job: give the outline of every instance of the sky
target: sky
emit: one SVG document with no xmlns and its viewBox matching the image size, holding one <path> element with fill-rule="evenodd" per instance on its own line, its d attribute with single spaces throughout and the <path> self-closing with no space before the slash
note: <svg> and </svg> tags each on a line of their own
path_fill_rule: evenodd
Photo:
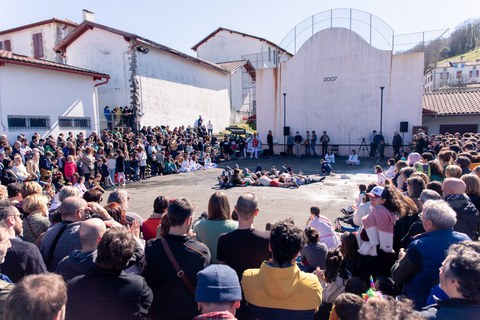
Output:
<svg viewBox="0 0 480 320">
<path fill-rule="evenodd" d="M 82 19 L 82 9 L 87 9 L 95 13 L 96 22 L 125 31 L 133 33 L 191 55 L 196 55 L 190 48 L 220 26 L 264 38 L 278 44 L 298 23 L 311 16 L 323 11 L 338 8 L 351 8 L 366 11 L 373 14 L 391 26 L 397 35 L 450 28 L 450 33 L 459 24 L 471 18 L 480 18 L 480 0 L 336 0 L 245 0 L 241 1 L 223 0 L 129 0 L 45 0 L 0 0 L 0 30 L 3 30 L 51 18 L 64 18 L 80 23 Z"/>
</svg>

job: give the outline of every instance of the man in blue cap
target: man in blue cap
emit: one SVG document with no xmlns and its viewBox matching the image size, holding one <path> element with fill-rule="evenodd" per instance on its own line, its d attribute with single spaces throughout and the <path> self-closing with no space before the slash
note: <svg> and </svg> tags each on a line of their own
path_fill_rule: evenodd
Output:
<svg viewBox="0 0 480 320">
<path fill-rule="evenodd" d="M 202 314 L 194 318 L 194 320 L 217 319 L 236 319 L 234 315 L 237 308 L 239 308 L 242 297 L 242 292 L 238 277 L 235 270 L 226 265 L 214 264 L 209 266 L 197 273 L 197 285 L 195 293 L 195 297 L 198 304 L 198 308 Z"/>
</svg>

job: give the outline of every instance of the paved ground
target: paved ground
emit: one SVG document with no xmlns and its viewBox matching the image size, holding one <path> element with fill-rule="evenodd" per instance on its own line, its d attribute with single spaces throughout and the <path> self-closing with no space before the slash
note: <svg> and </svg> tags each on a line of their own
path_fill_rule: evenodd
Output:
<svg viewBox="0 0 480 320">
<path fill-rule="evenodd" d="M 238 196 L 245 192 L 253 192 L 258 197 L 260 212 L 255 222 L 256 228 L 263 228 L 267 222 L 275 222 L 282 219 L 291 218 L 299 225 L 303 226 L 308 218 L 309 208 L 314 205 L 319 206 L 322 213 L 331 218 L 335 218 L 340 215 L 340 209 L 345 207 L 354 202 L 358 192 L 357 184 L 373 182 L 376 177 L 372 174 L 375 163 L 371 159 L 363 158 L 360 166 L 348 166 L 344 164 L 346 158 L 339 158 L 334 166 L 334 174 L 326 178 L 323 182 L 302 186 L 298 189 L 294 189 L 267 187 L 240 187 L 224 190 L 229 197 L 232 210 Z M 125 187 L 129 191 L 130 203 L 129 211 L 134 211 L 147 218 L 152 211 L 153 201 L 156 196 L 163 195 L 171 197 L 185 197 L 189 199 L 196 205 L 196 216 L 207 210 L 209 196 L 218 188 L 216 177 L 222 172 L 220 168 L 185 174 L 163 176 L 151 178 L 145 181 L 130 184 Z M 272 157 L 264 157 L 257 160 L 251 159 L 223 162 L 220 167 L 233 166 L 237 163 L 242 168 L 247 167 L 253 170 L 259 163 L 264 170 L 274 165 L 279 169 L 283 164 L 292 165 L 295 172 L 301 170 L 306 174 L 319 174 L 320 158 Z"/>
</svg>

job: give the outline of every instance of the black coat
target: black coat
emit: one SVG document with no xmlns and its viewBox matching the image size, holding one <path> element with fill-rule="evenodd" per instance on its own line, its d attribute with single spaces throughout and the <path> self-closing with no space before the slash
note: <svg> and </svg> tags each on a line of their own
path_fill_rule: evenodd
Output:
<svg viewBox="0 0 480 320">
<path fill-rule="evenodd" d="M 68 298 L 66 319 L 74 320 L 77 319 L 101 320 L 108 319 L 147 319 L 148 312 L 153 300 L 153 294 L 146 282 L 141 276 L 129 274 L 122 271 L 121 273 L 111 271 L 97 267 L 95 267 L 91 273 L 73 278 L 68 284 Z"/>
</svg>

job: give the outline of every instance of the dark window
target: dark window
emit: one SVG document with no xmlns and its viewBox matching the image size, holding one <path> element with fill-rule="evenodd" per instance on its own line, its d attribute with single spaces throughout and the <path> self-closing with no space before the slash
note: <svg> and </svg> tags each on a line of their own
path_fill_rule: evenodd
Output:
<svg viewBox="0 0 480 320">
<path fill-rule="evenodd" d="M 42 58 L 44 57 L 43 46 L 43 38 L 41 33 L 35 33 L 37 34 L 33 34 L 33 39 L 34 57 L 37 58 Z"/>
<path fill-rule="evenodd" d="M 59 127 L 62 129 L 90 129 L 90 118 L 88 117 L 59 117 Z"/>
<path fill-rule="evenodd" d="M 9 129 L 34 129 L 32 130 L 41 129 L 49 129 L 50 126 L 49 121 L 49 117 L 39 116 L 18 116 L 8 115 L 8 125 Z"/>
<path fill-rule="evenodd" d="M 0 50 L 3 50 L 3 44 L 0 40 Z"/>
<path fill-rule="evenodd" d="M 3 43 L 4 50 L 9 51 L 11 51 L 11 41 L 9 40 L 5 40 Z"/>
<path fill-rule="evenodd" d="M 478 125 L 476 124 L 460 124 L 456 125 L 440 125 L 439 132 L 441 134 L 445 134 L 443 133 L 448 132 L 451 134 L 458 132 L 462 134 L 470 132 L 478 132 Z"/>
</svg>

